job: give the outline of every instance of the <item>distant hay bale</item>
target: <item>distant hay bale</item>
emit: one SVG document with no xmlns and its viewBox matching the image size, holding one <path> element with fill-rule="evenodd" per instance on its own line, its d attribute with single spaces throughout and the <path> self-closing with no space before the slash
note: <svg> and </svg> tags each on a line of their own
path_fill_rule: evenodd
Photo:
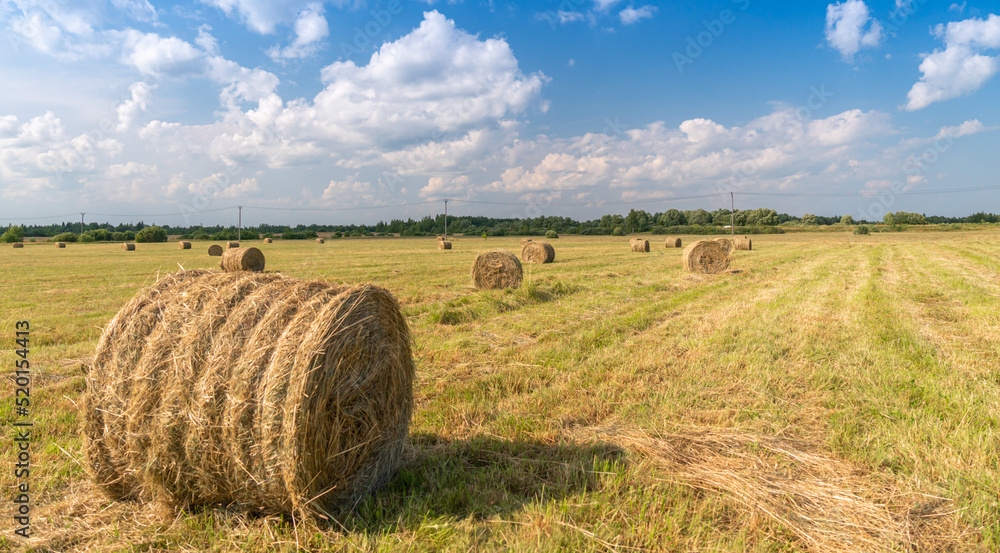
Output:
<svg viewBox="0 0 1000 553">
<path fill-rule="evenodd" d="M 737 250 L 749 251 L 752 250 L 752 240 L 746 236 L 736 237 L 734 245 L 734 249 Z"/>
<path fill-rule="evenodd" d="M 227 248 L 239 248 L 240 246 L 239 242 L 235 241 L 230 241 L 228 242 L 227 243 Z"/>
<path fill-rule="evenodd" d="M 524 262 L 536 264 L 553 263 L 555 256 L 555 252 L 553 246 L 546 242 L 529 241 L 523 246 L 521 258 Z"/>
<path fill-rule="evenodd" d="M 57 248 L 66 248 L 66 243 L 64 242 L 56 242 L 55 244 Z"/>
<path fill-rule="evenodd" d="M 122 251 L 135 251 L 136 247 L 137 246 L 133 243 L 123 243 L 121 247 Z"/>
<path fill-rule="evenodd" d="M 273 239 L 271 238 L 264 238 L 263 241 L 265 243 L 272 243 L 273 241 Z"/>
<path fill-rule="evenodd" d="M 632 238 L 630 241 L 630 247 L 632 252 L 649 252 L 650 250 L 649 241 L 644 239 L 638 238 Z"/>
<path fill-rule="evenodd" d="M 691 272 L 707 274 L 716 274 L 727 270 L 729 266 L 729 253 L 722 244 L 713 240 L 702 240 L 690 245 L 682 252 L 682 264 L 685 269 Z"/>
<path fill-rule="evenodd" d="M 520 262 L 514 254 L 507 250 L 499 249 L 487 252 L 480 253 L 475 260 L 472 269 L 472 276 L 476 287 L 482 289 L 518 288 L 522 282 L 523 270 Z"/>
<path fill-rule="evenodd" d="M 733 251 L 733 243 L 730 239 L 724 238 L 716 238 L 713 240 L 719 244 L 726 250 L 727 254 Z"/>
<path fill-rule="evenodd" d="M 443 236 L 437 236 L 437 240 L 440 241 L 445 241 L 445 237 Z"/>
<path fill-rule="evenodd" d="M 21 242 L 16 242 L 14 243 L 13 244 L 13 248 L 16 249 L 24 248 L 24 244 Z"/>
<path fill-rule="evenodd" d="M 209 256 L 222 256 L 224 249 L 219 245 L 213 245 L 209 247 L 208 252 Z"/>
<path fill-rule="evenodd" d="M 520 242 L 520 244 L 522 247 L 523 248 L 527 243 L 532 242 L 532 239 L 530 238 L 522 238 Z"/>
<path fill-rule="evenodd" d="M 86 469 L 95 482 L 112 498 L 159 502 L 173 506 L 235 504 L 260 512 L 301 516 L 328 516 L 342 506 L 352 507 L 373 490 L 386 483 L 401 464 L 412 409 L 414 369 L 409 328 L 396 299 L 386 290 L 373 285 L 345 286 L 260 273 L 222 273 L 194 269 L 167 276 L 134 296 L 105 327 L 89 371 L 80 409 Z"/>
<path fill-rule="evenodd" d="M 265 267 L 265 259 L 263 253 L 258 249 L 254 247 L 242 247 L 227 250 L 223 253 L 220 262 L 220 267 L 223 271 L 230 272 L 248 271 L 257 272 L 263 271 Z"/>
<path fill-rule="evenodd" d="M 451 250 L 452 248 L 452 242 L 443 240 L 438 242 L 438 248 L 441 250 Z"/>
<path fill-rule="evenodd" d="M 324 244 L 325 242 L 326 241 L 322 238 L 317 238 L 315 239 L 316 243 L 320 244 Z"/>
<path fill-rule="evenodd" d="M 188 241 L 179 241 L 178 244 L 178 249 L 186 250 L 192 248 L 192 243 Z"/>
<path fill-rule="evenodd" d="M 682 242 L 681 238 L 675 237 L 668 237 L 665 241 L 665 248 L 682 248 Z"/>
</svg>

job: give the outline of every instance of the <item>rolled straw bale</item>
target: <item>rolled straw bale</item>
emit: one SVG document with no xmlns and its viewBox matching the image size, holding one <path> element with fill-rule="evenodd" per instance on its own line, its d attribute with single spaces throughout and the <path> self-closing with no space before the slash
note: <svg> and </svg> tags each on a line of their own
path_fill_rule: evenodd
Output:
<svg viewBox="0 0 1000 553">
<path fill-rule="evenodd" d="M 273 241 L 273 239 L 271 238 L 264 238 L 263 242 L 266 243 L 272 243 Z"/>
<path fill-rule="evenodd" d="M 729 266 L 729 253 L 722 244 L 713 240 L 702 240 L 690 245 L 682 252 L 682 264 L 685 269 L 691 272 L 709 274 L 716 274 L 727 270 Z"/>
<path fill-rule="evenodd" d="M 134 243 L 123 243 L 121 247 L 122 251 L 135 251 L 136 247 Z"/>
<path fill-rule="evenodd" d="M 682 248 L 682 240 L 677 237 L 668 237 L 665 242 L 665 248 Z"/>
<path fill-rule="evenodd" d="M 522 238 L 520 242 L 520 244 L 522 247 L 522 248 L 528 243 L 532 242 L 532 239 L 530 238 Z"/>
<path fill-rule="evenodd" d="M 227 248 L 239 248 L 240 246 L 239 242 L 235 241 L 230 241 L 228 242 L 227 243 Z"/>
<path fill-rule="evenodd" d="M 56 242 L 55 244 L 57 248 L 64 248 L 66 247 L 66 243 L 64 242 Z"/>
<path fill-rule="evenodd" d="M 320 244 L 324 244 L 325 242 L 326 241 L 322 238 L 317 238 L 315 239 L 316 243 Z"/>
<path fill-rule="evenodd" d="M 514 254 L 506 250 L 498 249 L 488 252 L 480 253 L 475 260 L 472 269 L 472 276 L 476 287 L 482 289 L 519 288 L 523 277 L 523 270 L 520 262 Z"/>
<path fill-rule="evenodd" d="M 437 240 L 440 241 L 445 241 L 445 237 L 443 236 L 437 236 Z"/>
<path fill-rule="evenodd" d="M 24 244 L 21 242 L 16 242 L 14 243 L 13 244 L 13 248 L 17 249 L 24 248 Z"/>
<path fill-rule="evenodd" d="M 106 326 L 97 347 L 80 408 L 87 470 L 98 485 L 113 499 L 155 500 L 171 505 L 237 504 L 262 512 L 302 516 L 330 514 L 338 505 L 355 505 L 365 495 L 386 482 L 400 465 L 411 413 L 414 370 L 407 323 L 395 298 L 387 290 L 371 285 L 349 287 L 260 273 L 222 273 L 194 269 L 167 276 L 135 295 Z"/>
<path fill-rule="evenodd" d="M 733 250 L 733 243 L 730 239 L 724 238 L 716 238 L 713 240 L 719 244 L 726 250 L 727 254 Z"/>
<path fill-rule="evenodd" d="M 736 237 L 734 245 L 734 249 L 739 250 L 748 251 L 752 250 L 752 240 L 746 236 Z"/>
<path fill-rule="evenodd" d="M 208 252 L 209 256 L 221 256 L 223 253 L 223 248 L 219 245 L 213 245 L 209 247 Z"/>
<path fill-rule="evenodd" d="M 555 252 L 553 246 L 546 242 L 540 242 L 530 241 L 523 246 L 521 259 L 525 262 L 536 264 L 553 263 L 555 256 Z"/>
<path fill-rule="evenodd" d="M 243 247 L 225 250 L 220 261 L 220 267 L 223 271 L 230 272 L 248 271 L 257 272 L 263 271 L 265 267 L 265 258 L 262 252 L 258 249 L 254 247 Z"/>
<path fill-rule="evenodd" d="M 186 250 L 192 248 L 192 243 L 188 241 L 179 241 L 178 244 L 178 249 Z"/>
<path fill-rule="evenodd" d="M 438 242 L 438 248 L 441 250 L 448 250 L 452 249 L 452 242 L 443 240 Z"/>
<path fill-rule="evenodd" d="M 649 252 L 650 248 L 648 240 L 643 239 L 639 238 L 633 238 L 630 242 L 631 252 Z"/>
</svg>

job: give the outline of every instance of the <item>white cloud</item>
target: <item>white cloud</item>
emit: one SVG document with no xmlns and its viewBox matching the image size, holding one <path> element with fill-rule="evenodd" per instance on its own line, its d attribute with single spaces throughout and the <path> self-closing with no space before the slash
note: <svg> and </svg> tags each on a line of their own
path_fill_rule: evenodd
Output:
<svg viewBox="0 0 1000 553">
<path fill-rule="evenodd" d="M 116 130 L 121 132 L 129 129 L 138 113 L 147 109 L 148 101 L 150 100 L 152 88 L 149 84 L 140 81 L 132 84 L 130 90 L 131 97 L 123 102 L 117 107 L 118 123 Z"/>
<path fill-rule="evenodd" d="M 963 13 L 966 7 L 967 2 L 963 2 L 960 4 L 956 3 L 952 3 L 949 7 L 949 11 L 956 11 L 959 15 Z"/>
<path fill-rule="evenodd" d="M 100 163 L 112 159 L 122 151 L 122 144 L 98 132 L 73 136 L 67 133 L 61 120 L 50 111 L 19 125 L 17 117 L 11 116 L 0 118 L 0 162 L 0 178 L 11 183 L 10 188 L 37 179 L 45 179 L 50 182 L 49 178 L 71 173 L 89 173 L 94 171 Z"/>
<path fill-rule="evenodd" d="M 215 6 L 222 10 L 227 16 L 237 18 L 250 29 L 260 34 L 272 34 L 278 25 L 290 24 L 298 18 L 302 12 L 320 5 L 314 0 L 286 0 L 282 1 L 266 0 L 201 0 L 207 4 Z M 341 1 L 333 3 L 340 5 L 346 3 Z"/>
<path fill-rule="evenodd" d="M 935 102 L 965 96 L 978 90 L 1000 70 L 1000 57 L 982 53 L 1000 48 L 1000 16 L 992 14 L 986 19 L 973 18 L 936 26 L 932 33 L 945 42 L 945 50 L 936 49 L 930 54 L 925 55 L 919 67 L 922 74 L 919 82 L 915 83 L 908 93 L 905 109 L 911 111 L 920 110 Z"/>
<path fill-rule="evenodd" d="M 849 60 L 864 47 L 872 48 L 878 46 L 883 36 L 881 24 L 870 16 L 869 9 L 862 0 L 846 0 L 845 2 L 834 4 L 829 4 L 827 8 L 825 36 L 829 45 L 841 53 L 845 60 Z"/>
<path fill-rule="evenodd" d="M 155 8 L 150 4 L 148 0 L 112 0 L 112 5 L 117 8 L 124 11 L 132 18 L 139 21 L 150 23 L 158 21 L 158 14 Z"/>
<path fill-rule="evenodd" d="M 594 0 L 595 10 L 600 11 L 606 11 L 618 3 L 622 0 Z"/>
<path fill-rule="evenodd" d="M 175 77 L 202 73 L 204 67 L 201 52 L 189 43 L 176 37 L 162 37 L 155 33 L 145 33 L 130 29 L 121 33 L 123 47 L 122 62 L 133 67 L 143 74 L 158 77 L 170 76 Z"/>
<path fill-rule="evenodd" d="M 621 22 L 626 25 L 635 24 L 643 19 L 652 18 L 657 11 L 657 7 L 650 5 L 646 5 L 638 9 L 636 9 L 629 7 L 621 11 L 619 15 Z"/>
<path fill-rule="evenodd" d="M 323 14 L 323 8 L 321 4 L 311 4 L 299 14 L 294 26 L 296 36 L 294 41 L 285 48 L 275 46 L 268 52 L 273 60 L 302 58 L 307 57 L 316 51 L 319 42 L 326 38 L 329 34 L 328 24 Z"/>
<path fill-rule="evenodd" d="M 162 201 L 163 188 L 161 184 L 161 176 L 156 165 L 150 165 L 132 161 L 121 164 L 112 164 L 107 166 L 97 175 L 87 177 L 83 179 L 83 192 L 85 197 L 98 201 L 147 202 L 155 202 Z"/>
</svg>

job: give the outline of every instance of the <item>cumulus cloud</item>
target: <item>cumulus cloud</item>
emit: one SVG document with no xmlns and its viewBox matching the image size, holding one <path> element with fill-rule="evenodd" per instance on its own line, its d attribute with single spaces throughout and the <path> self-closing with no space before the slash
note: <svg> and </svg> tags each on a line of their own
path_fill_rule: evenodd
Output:
<svg viewBox="0 0 1000 553">
<path fill-rule="evenodd" d="M 131 97 L 123 102 L 117 107 L 118 123 L 116 129 L 119 133 L 125 131 L 130 128 L 138 113 L 147 109 L 153 87 L 146 83 L 141 81 L 132 84 L 129 89 Z"/>
<path fill-rule="evenodd" d="M 316 51 L 320 42 L 329 35 L 328 23 L 323 14 L 323 8 L 321 4 L 311 4 L 301 12 L 294 23 L 295 39 L 291 44 L 284 48 L 275 46 L 268 52 L 273 60 L 302 58 L 307 57 Z"/>
<path fill-rule="evenodd" d="M 643 19 L 652 18 L 657 11 L 657 7 L 650 5 L 646 5 L 636 9 L 629 7 L 623 10 L 619 14 L 619 18 L 624 25 L 629 25 L 637 23 Z"/>
<path fill-rule="evenodd" d="M 158 14 L 155 8 L 150 4 L 148 0 L 112 0 L 112 5 L 117 8 L 123 11 L 131 18 L 143 22 L 152 23 L 158 21 Z"/>
<path fill-rule="evenodd" d="M 594 0 L 595 10 L 600 11 L 607 11 L 618 3 L 622 0 Z"/>
<path fill-rule="evenodd" d="M 189 43 L 176 37 L 163 37 L 155 33 L 146 33 L 132 29 L 121 32 L 123 47 L 122 62 L 133 67 L 143 74 L 156 77 L 178 77 L 200 73 L 203 69 L 201 52 Z"/>
<path fill-rule="evenodd" d="M 919 68 L 922 74 L 919 82 L 915 83 L 908 93 L 905 109 L 909 111 L 920 110 L 936 102 L 968 95 L 978 90 L 1000 70 L 1000 56 L 990 56 L 985 53 L 1000 48 L 1000 16 L 991 13 L 987 19 L 973 18 L 936 26 L 932 34 L 945 42 L 945 49 L 935 49 L 931 54 L 925 54 Z"/>
<path fill-rule="evenodd" d="M 270 34 L 274 32 L 277 26 L 288 24 L 298 20 L 303 12 L 321 10 L 322 3 L 318 3 L 314 0 L 287 0 L 283 1 L 263 0 L 201 0 L 220 9 L 228 16 L 239 20 L 250 29 L 260 34 Z M 349 2 L 342 0 L 332 2 L 336 5 L 343 5 Z"/>
<path fill-rule="evenodd" d="M 839 52 L 845 60 L 852 60 L 854 55 L 864 47 L 872 48 L 878 46 L 882 39 L 882 25 L 870 16 L 869 7 L 861 0 L 846 0 L 845 2 L 827 5 L 825 36 L 828 44 Z"/>
</svg>

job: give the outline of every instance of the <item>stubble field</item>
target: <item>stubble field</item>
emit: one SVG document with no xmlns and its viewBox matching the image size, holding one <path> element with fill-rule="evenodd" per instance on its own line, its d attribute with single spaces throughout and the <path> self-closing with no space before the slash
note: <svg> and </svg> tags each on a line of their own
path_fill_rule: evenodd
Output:
<svg viewBox="0 0 1000 553">
<path fill-rule="evenodd" d="M 519 238 L 456 238 L 452 251 L 438 251 L 433 239 L 351 239 L 262 244 L 268 269 L 299 278 L 382 285 L 398 297 L 412 330 L 417 371 L 408 460 L 389 486 L 330 524 L 257 516 L 216 506 L 175 514 L 153 506 L 105 500 L 85 477 L 76 411 L 85 369 L 104 324 L 140 289 L 173 271 L 217 266 L 203 242 L 181 251 L 175 244 L 139 244 L 135 252 L 121 252 L 118 245 L 36 244 L 1 250 L 4 386 L 0 393 L 0 413 L 10 435 L 14 413 L 14 321 L 31 321 L 32 400 L 31 540 L 14 540 L 12 519 L 5 515 L 1 549 L 139 551 L 270 550 L 570 551 L 994 551 L 1000 549 L 1000 232 L 806 234 L 754 237 L 754 251 L 734 251 L 730 274 L 694 275 L 681 271 L 681 249 L 664 249 L 662 237 L 651 237 L 651 253 L 630 253 L 627 238 L 565 237 L 554 240 L 555 264 L 525 266 L 525 284 L 517 291 L 485 292 L 472 289 L 469 269 L 477 252 L 500 247 L 520 252 Z M 4 512 L 12 512 L 14 448 L 9 438 L 0 445 Z"/>
</svg>

